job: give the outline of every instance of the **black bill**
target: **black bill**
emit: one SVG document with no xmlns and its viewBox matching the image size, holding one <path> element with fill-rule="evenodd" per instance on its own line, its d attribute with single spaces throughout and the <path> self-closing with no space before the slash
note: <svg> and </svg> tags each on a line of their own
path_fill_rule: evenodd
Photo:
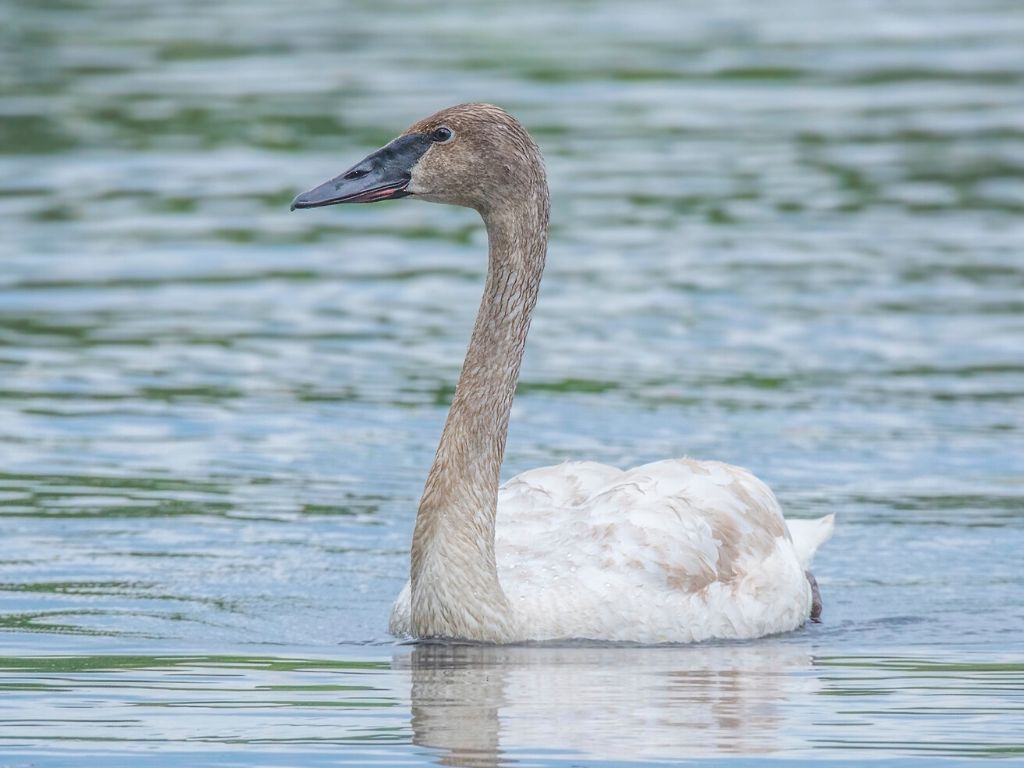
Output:
<svg viewBox="0 0 1024 768">
<path fill-rule="evenodd" d="M 344 173 L 296 197 L 291 204 L 291 210 L 318 207 L 343 203 L 368 203 L 408 196 L 407 188 L 411 181 L 412 169 L 433 142 L 426 134 L 408 134 L 397 139 L 368 156 Z"/>
</svg>

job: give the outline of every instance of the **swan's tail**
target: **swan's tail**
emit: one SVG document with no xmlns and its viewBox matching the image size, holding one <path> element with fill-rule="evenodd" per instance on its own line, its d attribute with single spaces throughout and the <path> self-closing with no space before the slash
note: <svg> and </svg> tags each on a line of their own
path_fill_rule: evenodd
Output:
<svg viewBox="0 0 1024 768">
<path fill-rule="evenodd" d="M 830 538 L 833 532 L 835 514 L 830 514 L 821 518 L 808 520 L 798 519 L 787 519 L 786 522 L 790 532 L 795 550 L 802 567 L 805 571 L 809 569 L 818 548 Z"/>
</svg>

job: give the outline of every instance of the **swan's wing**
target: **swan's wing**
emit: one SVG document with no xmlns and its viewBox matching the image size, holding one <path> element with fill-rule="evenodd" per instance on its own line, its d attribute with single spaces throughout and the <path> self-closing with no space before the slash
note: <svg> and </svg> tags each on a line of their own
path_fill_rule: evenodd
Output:
<svg viewBox="0 0 1024 768">
<path fill-rule="evenodd" d="M 643 465 L 627 471 L 592 462 L 573 462 L 532 470 L 515 477 L 500 489 L 497 543 L 504 551 L 529 557 L 539 541 L 564 544 L 567 561 L 588 558 L 605 561 L 610 569 L 619 560 L 626 570 L 641 555 L 644 568 L 655 566 L 669 580 L 706 584 L 713 580 L 728 581 L 736 578 L 739 560 L 769 556 L 778 538 L 790 539 L 781 510 L 770 489 L 745 469 L 718 462 L 706 462 L 678 459 Z M 555 559 L 555 552 L 548 551 L 540 555 L 547 560 Z"/>
<path fill-rule="evenodd" d="M 555 625 L 552 631 L 607 633 L 609 627 L 628 626 L 635 616 L 651 624 L 649 635 L 687 639 L 679 624 L 694 626 L 693 639 L 709 636 L 745 636 L 799 626 L 799 614 L 809 607 L 809 591 L 777 501 L 768 487 L 746 470 L 726 464 L 679 459 L 658 462 L 623 471 L 593 463 L 569 463 L 524 473 L 504 485 L 499 496 L 496 548 L 500 579 L 508 597 L 536 622 L 537 614 L 546 614 Z"/>
<path fill-rule="evenodd" d="M 499 492 L 499 514 L 504 508 L 515 513 L 519 510 L 528 514 L 530 509 L 579 506 L 601 490 L 614 484 L 625 476 L 626 472 L 615 467 L 596 462 L 573 461 L 560 464 L 533 469 L 516 476 L 503 485 Z"/>
</svg>

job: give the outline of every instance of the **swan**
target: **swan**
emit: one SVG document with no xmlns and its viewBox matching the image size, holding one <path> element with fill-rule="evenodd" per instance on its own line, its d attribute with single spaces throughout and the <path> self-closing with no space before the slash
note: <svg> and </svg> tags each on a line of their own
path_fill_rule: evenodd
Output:
<svg viewBox="0 0 1024 768">
<path fill-rule="evenodd" d="M 292 210 L 346 203 L 368 203 L 408 196 L 475 209 L 484 221 L 490 246 L 486 284 L 459 380 L 418 508 L 411 548 L 410 579 L 393 605 L 388 629 L 394 636 L 494 643 L 575 639 L 645 643 L 746 639 L 794 630 L 820 614 L 820 597 L 809 568 L 816 550 L 832 533 L 834 515 L 810 521 L 785 520 L 772 491 L 747 470 L 723 463 L 678 457 L 625 470 L 592 462 L 573 462 L 527 471 L 499 485 L 508 423 L 528 330 L 546 258 L 550 200 L 543 160 L 535 141 L 514 117 L 494 105 L 474 103 L 449 107 L 425 119 L 338 176 L 294 198 Z"/>
</svg>

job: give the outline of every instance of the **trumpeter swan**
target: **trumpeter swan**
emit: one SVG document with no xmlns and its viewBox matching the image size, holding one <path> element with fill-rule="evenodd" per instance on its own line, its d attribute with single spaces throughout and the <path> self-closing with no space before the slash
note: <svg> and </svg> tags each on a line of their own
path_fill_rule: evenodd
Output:
<svg viewBox="0 0 1024 768">
<path fill-rule="evenodd" d="M 535 142 L 517 120 L 492 104 L 463 104 L 428 117 L 339 176 L 295 198 L 292 209 L 410 197 L 473 208 L 481 214 L 488 232 L 489 260 L 485 289 L 460 378 L 418 509 L 412 543 L 410 580 L 393 606 L 389 629 L 394 635 L 501 643 L 575 638 L 652 643 L 754 637 L 796 629 L 821 608 L 809 569 L 815 551 L 832 533 L 833 515 L 814 521 L 786 521 L 770 488 L 744 469 L 717 462 L 672 459 L 625 470 L 590 462 L 572 462 L 528 471 L 498 486 L 510 412 L 527 334 L 545 262 L 550 200 L 542 156 Z"/>
</svg>

